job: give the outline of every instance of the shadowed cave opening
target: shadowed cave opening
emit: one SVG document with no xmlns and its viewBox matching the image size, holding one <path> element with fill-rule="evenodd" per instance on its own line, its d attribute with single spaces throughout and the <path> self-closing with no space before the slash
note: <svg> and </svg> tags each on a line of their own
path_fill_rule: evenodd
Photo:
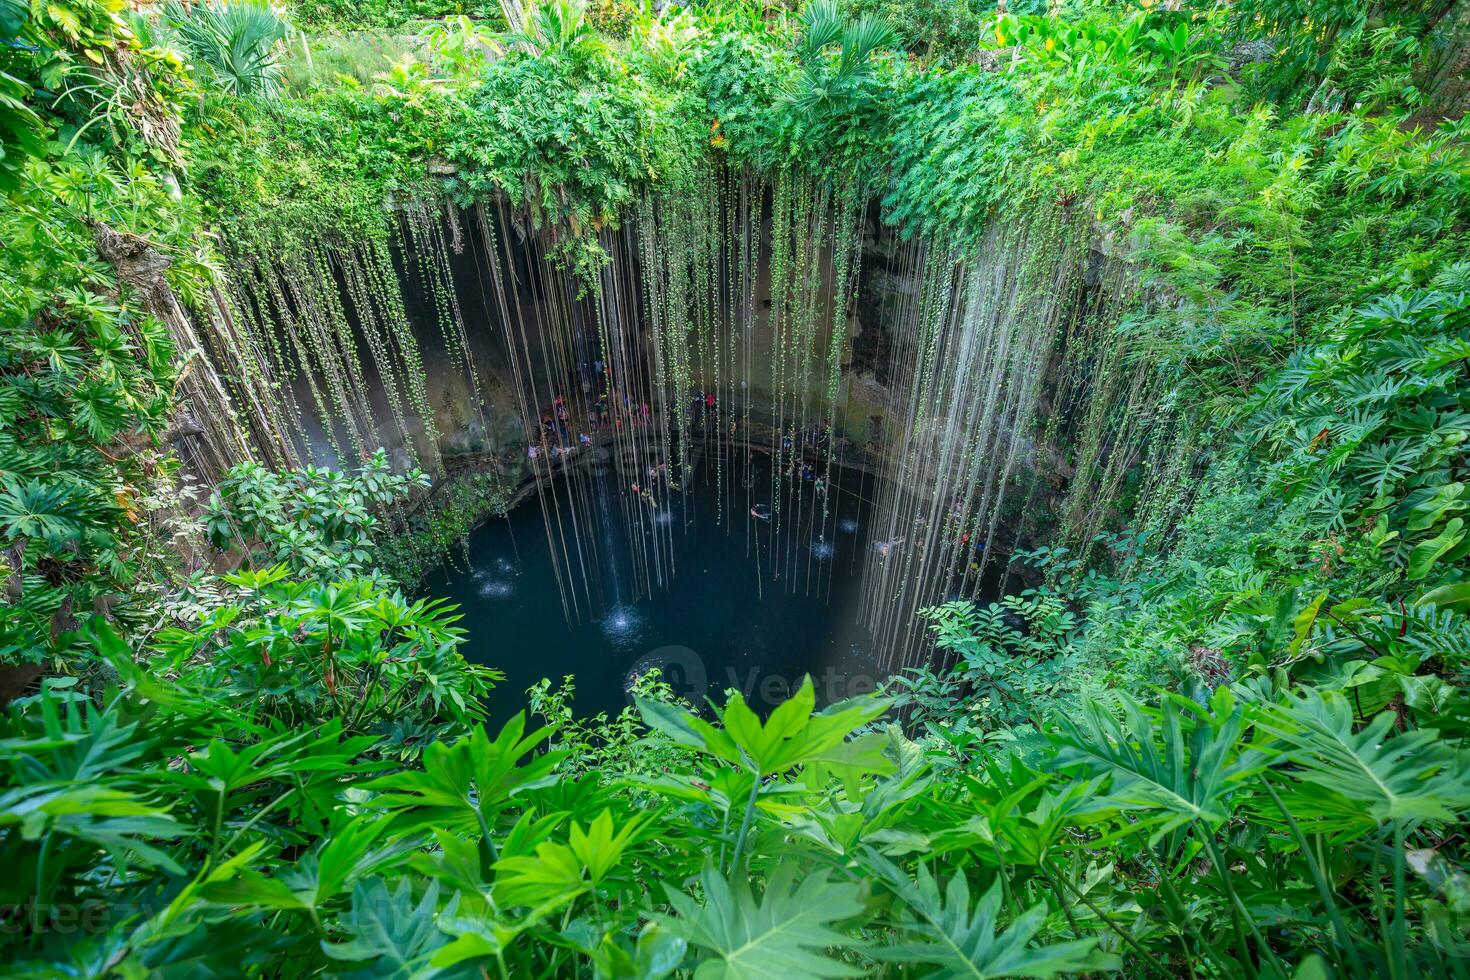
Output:
<svg viewBox="0 0 1470 980">
<path fill-rule="evenodd" d="M 621 708 L 631 676 L 654 665 L 691 701 L 732 688 L 767 710 L 808 673 L 826 702 L 863 691 L 902 669 L 935 661 L 920 611 L 954 598 L 989 603 L 1017 584 L 1005 559 L 1065 519 L 1081 539 L 1103 510 L 1067 499 L 1081 460 L 1087 481 L 1107 495 L 1129 434 L 1104 425 L 1111 400 L 1129 392 L 1128 373 L 1108 364 L 1104 338 L 1132 286 L 1126 271 L 1073 229 L 1016 224 L 963 249 L 901 236 L 884 224 L 877 204 L 825 196 L 814 185 L 769 183 L 724 172 L 703 197 L 646 200 L 623 225 L 599 236 L 607 258 L 592 280 L 573 274 L 551 240 L 502 202 L 404 211 L 398 232 L 374 254 L 339 250 L 322 254 L 330 288 L 316 296 L 266 290 L 252 299 L 260 314 L 298 332 L 335 319 L 346 357 L 303 358 L 291 385 L 311 454 L 328 462 L 352 455 L 354 443 L 390 446 L 396 466 L 424 465 L 441 483 L 467 473 L 491 474 L 513 506 L 483 522 L 418 584 L 461 605 L 469 632 L 465 655 L 506 672 L 494 707 L 514 712 L 536 680 L 574 675 L 579 715 Z M 1100 371 L 1112 372 L 1098 402 L 1091 380 Z"/>
</svg>

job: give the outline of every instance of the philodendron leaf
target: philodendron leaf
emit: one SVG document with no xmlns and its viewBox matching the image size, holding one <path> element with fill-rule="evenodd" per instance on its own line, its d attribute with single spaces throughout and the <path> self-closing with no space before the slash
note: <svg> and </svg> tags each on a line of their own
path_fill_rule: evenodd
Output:
<svg viewBox="0 0 1470 980">
<path fill-rule="evenodd" d="M 534 854 L 503 857 L 495 866 L 499 876 L 495 887 L 498 898 L 504 905 L 557 906 L 573 899 L 582 892 L 596 888 L 618 868 L 627 849 L 636 842 L 651 817 L 647 814 L 623 818 L 620 826 L 616 825 L 610 811 L 604 810 L 586 829 L 574 820 L 570 825 L 568 843 L 544 841 L 536 845 Z"/>
<path fill-rule="evenodd" d="M 1466 505 L 1462 500 L 1465 493 L 1465 485 L 1461 483 L 1454 483 L 1439 487 L 1430 499 L 1413 508 L 1406 529 L 1411 532 L 1423 531 L 1436 526 L 1446 514 L 1456 513 L 1464 509 Z"/>
<path fill-rule="evenodd" d="M 1206 706 L 1175 696 L 1166 697 L 1156 711 L 1123 694 L 1118 696 L 1119 713 L 1096 701 L 1085 702 L 1074 717 L 1061 718 L 1063 732 L 1050 737 L 1060 747 L 1056 763 L 1063 769 L 1110 781 L 1097 801 L 1130 815 L 1119 833 L 1150 830 L 1154 839 L 1202 820 L 1216 826 L 1229 820 L 1235 810 L 1237 787 L 1265 766 L 1265 758 L 1246 741 L 1246 715 L 1228 688 L 1220 688 Z"/>
<path fill-rule="evenodd" d="M 1470 582 L 1458 582 L 1440 586 L 1427 592 L 1416 601 L 1415 606 L 1434 605 L 1441 609 L 1452 610 L 1458 612 L 1470 612 Z"/>
<path fill-rule="evenodd" d="M 425 750 L 423 771 L 405 770 L 377 778 L 364 787 L 379 793 L 378 806 L 398 814 L 397 821 L 404 830 L 425 827 L 480 832 L 481 822 L 515 795 L 556 782 L 555 766 L 565 757 L 565 751 L 535 752 L 553 731 L 549 726 L 527 733 L 524 713 L 513 716 L 494 739 L 481 727 L 452 743 L 434 743 Z"/>
<path fill-rule="evenodd" d="M 1308 638 L 1315 623 L 1322 605 L 1329 594 L 1324 590 L 1293 619 L 1293 638 L 1288 647 L 1289 654 L 1296 655 Z"/>
<path fill-rule="evenodd" d="M 1339 694 L 1306 690 L 1302 695 L 1290 695 L 1286 703 L 1263 709 L 1258 724 L 1288 746 L 1283 755 L 1297 777 L 1347 802 L 1367 821 L 1442 819 L 1451 820 L 1470 809 L 1470 782 L 1465 779 L 1463 758 L 1433 730 L 1413 730 L 1390 736 L 1395 719 L 1392 712 L 1379 713 L 1365 728 L 1359 729 L 1351 702 Z M 1297 819 L 1312 820 L 1315 814 L 1304 810 Z"/>
<path fill-rule="evenodd" d="M 857 884 L 830 881 L 824 873 L 808 874 L 797 885 L 798 867 L 787 863 L 771 874 L 761 895 L 757 897 L 743 876 L 729 881 L 708 865 L 700 877 L 705 902 L 701 905 L 690 895 L 670 890 L 669 899 L 679 917 L 664 920 L 672 935 L 684 938 L 703 955 L 694 975 L 699 980 L 757 980 L 862 976 L 862 970 L 824 954 L 829 950 L 862 948 L 861 942 L 833 928 L 834 924 L 863 913 Z"/>
<path fill-rule="evenodd" d="M 674 972 L 683 962 L 688 947 L 687 940 L 673 934 L 659 922 L 650 922 L 640 931 L 635 945 L 631 945 L 613 929 L 599 935 L 601 928 L 586 926 L 584 921 L 584 932 L 591 933 L 586 940 L 580 940 L 572 934 L 578 923 L 561 935 L 575 943 L 576 947 L 591 959 L 597 980 L 662 980 Z"/>
<path fill-rule="evenodd" d="M 925 964 L 938 968 L 923 975 L 932 980 L 981 980 L 1004 977 L 1052 977 L 1060 974 L 1118 968 L 1117 957 L 1097 951 L 1095 938 L 1043 945 L 1031 942 L 1046 920 L 1046 906 L 1038 904 L 1000 929 L 1002 894 L 998 879 L 973 908 L 968 883 L 963 872 L 954 874 L 944 890 L 921 862 L 915 880 L 875 851 L 868 850 L 868 860 L 904 906 L 902 914 L 895 923 L 901 938 L 895 944 L 872 951 L 875 958 L 892 962 Z"/>
<path fill-rule="evenodd" d="M 815 694 L 810 677 L 763 722 L 737 692 L 717 714 L 724 727 L 715 726 L 682 709 L 642 698 L 637 701 L 645 723 L 669 736 L 673 741 L 713 756 L 734 766 L 755 771 L 764 776 L 786 771 L 833 755 L 836 762 L 851 761 L 837 748 L 855 731 L 883 714 L 889 702 L 876 696 L 853 698 L 815 712 Z M 890 767 L 886 760 L 879 763 L 880 770 Z"/>
</svg>

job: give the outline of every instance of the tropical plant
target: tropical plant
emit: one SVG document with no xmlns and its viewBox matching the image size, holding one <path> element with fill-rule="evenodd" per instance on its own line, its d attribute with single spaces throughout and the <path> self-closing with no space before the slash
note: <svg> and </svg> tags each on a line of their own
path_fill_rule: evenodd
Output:
<svg viewBox="0 0 1470 980">
<path fill-rule="evenodd" d="M 1045 976 L 1100 970 L 1171 976 L 1186 963 L 1227 974 L 1285 975 L 1320 962 L 1345 975 L 1442 975 L 1463 951 L 1463 877 L 1446 834 L 1470 809 L 1459 748 L 1428 729 L 1394 735 L 1392 712 L 1361 729 L 1343 696 L 1250 683 L 1221 689 L 1205 703 L 1169 696 L 1155 709 L 1124 697 L 1116 708 L 1089 702 L 1037 744 L 974 754 L 962 779 L 938 779 L 926 746 L 874 725 L 885 705 L 874 698 L 814 711 L 810 682 L 763 721 L 734 695 L 711 722 L 666 701 L 639 701 L 649 730 L 619 751 L 665 760 L 612 783 L 576 765 L 554 725 L 530 731 L 524 719 L 427 743 L 421 768 L 364 761 L 401 759 L 383 709 L 364 735 L 356 711 L 307 713 L 240 671 L 260 643 L 246 639 L 228 665 L 208 666 L 164 640 L 176 685 L 104 631 L 95 636 L 121 683 L 98 703 L 58 683 L 13 706 L 0 748 L 7 819 L 0 822 L 0 849 L 17 869 L 4 898 L 23 913 L 6 936 L 19 945 L 49 934 L 50 962 L 83 961 L 97 942 L 62 929 L 69 908 L 97 909 L 93 928 L 114 958 L 145 964 L 221 964 L 241 955 L 220 931 L 271 952 L 245 963 L 251 973 L 287 947 L 305 968 L 392 963 L 433 976 L 466 966 L 513 974 L 635 964 L 660 977 L 684 969 L 729 976 L 765 976 L 773 963 L 809 976 L 882 975 L 919 967 L 941 976 Z M 379 649 L 388 634 L 315 596 L 309 600 L 346 648 Z M 170 877 L 184 877 L 183 891 L 128 923 L 105 910 L 139 902 Z M 248 597 L 244 604 L 300 657 L 323 637 L 285 640 L 292 624 Z M 46 962 L 16 946 L 9 951 L 23 977 Z M 129 875 L 94 875 L 98 863 L 126 862 Z M 239 587 L 265 597 L 272 584 L 242 581 Z"/>
<path fill-rule="evenodd" d="M 504 42 L 508 47 L 515 47 L 533 54 L 583 61 L 602 55 L 608 49 L 587 17 L 585 0 L 542 0 L 530 13 L 523 28 L 505 35 Z"/>
<path fill-rule="evenodd" d="M 870 152 L 871 131 L 884 91 L 877 74 L 876 55 L 898 46 L 899 38 L 890 23 L 868 14 L 849 20 L 834 0 L 814 0 L 804 7 L 800 17 L 801 33 L 795 53 L 802 70 L 786 98 L 800 128 L 798 138 L 806 147 L 822 146 L 843 165 L 853 166 Z"/>
<path fill-rule="evenodd" d="M 509 496 L 503 478 L 494 473 L 473 473 L 445 480 L 415 509 L 404 518 L 394 534 L 376 544 L 376 564 L 395 580 L 407 584 L 419 582 L 427 572 L 443 563 L 445 556 L 467 542 L 469 534 L 482 522 L 491 517 L 504 516 Z"/>
<path fill-rule="evenodd" d="M 461 14 L 432 22 L 423 28 L 420 35 L 433 53 L 436 64 L 442 66 L 452 76 L 470 76 L 483 69 L 489 57 L 500 50 L 500 44 L 496 35 L 469 17 Z"/>
<path fill-rule="evenodd" d="M 215 84 L 228 94 L 241 98 L 267 98 L 275 96 L 281 89 L 282 71 L 279 49 L 291 29 L 280 13 L 266 0 L 214 0 L 186 6 L 173 1 L 166 9 L 165 15 L 191 58 L 207 70 Z"/>
<path fill-rule="evenodd" d="M 239 545 L 249 558 L 267 565 L 284 564 L 293 574 L 328 579 L 374 567 L 375 530 L 381 514 L 404 499 L 414 487 L 428 487 L 430 479 L 420 470 L 394 474 L 385 451 L 379 450 L 358 470 L 351 474 L 312 466 L 279 474 L 253 463 L 239 464 L 221 481 L 205 508 L 204 527 L 213 543 L 222 550 Z"/>
<path fill-rule="evenodd" d="M 1460 977 L 1470 959 L 1469 786 L 1470 581 L 1467 577 L 1467 124 L 1426 122 L 1421 79 L 1448 3 L 1329 4 L 1319 0 L 1009 3 L 969 65 L 902 62 L 882 15 L 968 61 L 973 46 L 929 4 L 702 5 L 691 13 L 599 6 L 632 35 L 626 48 L 598 37 L 580 4 L 552 2 L 515 27 L 515 50 L 482 65 L 472 52 L 488 25 L 462 20 L 430 36 L 466 91 L 407 59 L 377 81 L 247 109 L 213 98 L 188 113 L 189 77 L 154 25 L 93 0 L 0 3 L 0 588 L 0 658 L 47 664 L 0 720 L 0 937 L 7 976 L 823 976 Z M 374 456 L 358 474 L 236 468 L 204 511 L 209 533 L 254 561 L 220 578 L 159 546 L 188 510 L 169 445 L 190 428 L 173 337 L 209 326 L 209 347 L 249 347 L 229 385 L 283 364 L 278 338 L 238 339 L 273 304 L 303 320 L 315 363 L 259 386 L 273 395 L 327 367 L 325 334 L 391 344 L 390 373 L 418 371 L 408 324 L 370 315 L 400 273 L 390 213 L 425 214 L 502 199 L 598 293 L 602 237 L 653 197 L 711 184 L 710 208 L 724 207 L 743 170 L 821 177 L 819 199 L 883 200 L 883 218 L 956 262 L 974 262 L 989 237 L 1022 222 L 1034 252 L 1077 247 L 1079 270 L 1043 284 L 1088 322 L 1115 277 L 1137 282 L 1116 329 L 1074 333 L 1084 383 L 1117 395 L 1141 377 L 1174 393 L 1147 413 L 1125 396 L 1105 421 L 1151 430 L 1138 458 L 1104 423 L 1084 445 L 1072 399 L 1057 398 L 1050 423 L 1015 433 L 1048 468 L 1009 474 L 1004 486 L 1076 480 L 1083 457 L 1117 459 L 1118 489 L 1074 528 L 1047 491 L 1021 509 L 1014 573 L 1041 585 L 991 604 L 951 603 L 930 611 L 936 658 L 871 697 L 818 708 L 810 682 L 764 718 L 737 695 L 710 706 L 681 704 L 651 675 L 617 718 L 579 719 L 569 681 L 528 691 L 529 711 L 485 726 L 490 669 L 464 662 L 452 609 L 401 592 L 380 573 L 384 519 L 420 480 Z M 180 303 L 165 323 L 96 251 L 96 235 L 116 227 L 157 248 Z M 463 536 L 486 484 L 465 480 L 389 554 L 404 579 Z M 229 91 L 266 93 L 277 36 L 267 24 L 237 50 L 217 31 L 200 63 Z M 485 11 L 420 0 L 312 1 L 338 27 Z M 290 269 L 252 299 L 200 309 L 219 283 L 199 208 L 231 244 L 237 278 Z M 433 258 L 448 266 L 486 241 L 459 235 Z M 994 281 L 1028 289 L 1028 270 L 996 265 Z M 340 281 L 352 302 L 313 311 Z M 723 272 L 693 285 L 716 301 Z M 643 268 L 650 296 L 669 283 Z"/>
<path fill-rule="evenodd" d="M 499 675 L 495 670 L 465 664 L 456 649 L 463 632 L 452 624 L 459 618 L 439 600 L 407 600 L 401 592 L 369 579 L 347 578 L 326 582 L 291 582 L 284 567 L 225 576 L 226 596 L 199 618 L 162 630 L 148 653 L 153 672 L 180 677 L 179 688 L 191 687 L 252 699 L 272 717 L 294 726 L 310 726 L 335 719 L 347 733 L 386 732 L 381 750 L 411 759 L 442 734 L 460 729 L 485 717 L 480 700 Z"/>
<path fill-rule="evenodd" d="M 164 456 L 157 442 L 170 421 L 169 393 L 177 370 L 171 338 L 162 325 L 121 296 L 107 294 L 108 282 L 82 222 L 51 210 L 45 222 L 36 222 L 32 212 L 18 208 L 0 210 L 0 230 L 14 245 L 2 261 L 12 284 L 50 281 L 56 293 L 20 291 L 6 294 L 0 336 L 0 549 L 6 599 L 0 612 L 0 660 L 39 661 L 48 651 L 66 648 L 81 623 L 101 611 L 125 616 L 129 591 L 146 561 L 141 534 L 143 488 Z M 51 208 L 38 192 L 19 199 L 29 206 Z M 59 174 L 81 173 L 62 166 Z"/>
</svg>

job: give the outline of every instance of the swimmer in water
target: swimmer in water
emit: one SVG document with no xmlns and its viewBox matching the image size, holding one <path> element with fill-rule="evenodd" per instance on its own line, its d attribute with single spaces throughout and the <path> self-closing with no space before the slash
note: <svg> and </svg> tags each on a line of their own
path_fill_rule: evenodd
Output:
<svg viewBox="0 0 1470 980">
<path fill-rule="evenodd" d="M 752 516 L 760 520 L 769 521 L 771 517 L 771 509 L 769 505 L 763 504 L 757 504 L 751 508 L 750 512 Z"/>
<path fill-rule="evenodd" d="M 905 543 L 905 538 L 898 538 L 890 541 L 882 542 L 877 543 L 874 547 L 882 557 L 888 557 L 893 550 Z"/>
</svg>

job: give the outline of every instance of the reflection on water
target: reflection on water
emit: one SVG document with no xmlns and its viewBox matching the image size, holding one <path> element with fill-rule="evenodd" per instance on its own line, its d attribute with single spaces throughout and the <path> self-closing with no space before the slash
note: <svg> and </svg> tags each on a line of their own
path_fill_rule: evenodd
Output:
<svg viewBox="0 0 1470 980">
<path fill-rule="evenodd" d="M 601 619 L 600 624 L 603 634 L 620 649 L 625 649 L 636 643 L 641 633 L 642 617 L 635 606 L 620 604 L 612 609 Z"/>
<path fill-rule="evenodd" d="M 671 498 L 654 517 L 673 538 L 674 579 L 651 597 L 632 602 L 626 569 L 601 569 L 608 610 L 580 609 L 580 622 L 568 623 L 548 550 L 541 507 L 534 499 L 477 530 L 469 541 L 470 573 L 457 572 L 448 563 L 426 580 L 425 591 L 460 603 L 468 636 L 463 648 L 467 658 L 502 669 L 508 677 L 491 696 L 491 710 L 501 721 L 525 705 L 525 689 L 544 677 L 576 676 L 575 708 L 584 715 L 621 710 L 634 677 L 658 666 L 680 693 L 698 702 L 707 694 L 720 701 L 726 689 L 740 690 L 757 710 L 767 710 L 786 698 L 805 673 L 813 676 L 819 699 L 830 701 L 872 689 L 878 678 L 868 633 L 857 622 L 862 552 L 867 546 L 862 498 L 870 498 L 857 473 L 838 480 L 828 493 L 832 510 L 823 527 L 815 497 L 805 502 L 804 520 L 787 519 L 779 539 L 771 541 L 772 524 L 746 519 L 743 490 L 736 490 L 741 505 L 721 504 L 711 473 L 708 485 L 698 475 L 686 492 Z M 619 506 L 610 508 L 617 536 L 625 535 Z M 620 601 L 614 601 L 613 572 L 622 580 Z M 756 488 L 771 484 L 757 475 Z"/>
</svg>

